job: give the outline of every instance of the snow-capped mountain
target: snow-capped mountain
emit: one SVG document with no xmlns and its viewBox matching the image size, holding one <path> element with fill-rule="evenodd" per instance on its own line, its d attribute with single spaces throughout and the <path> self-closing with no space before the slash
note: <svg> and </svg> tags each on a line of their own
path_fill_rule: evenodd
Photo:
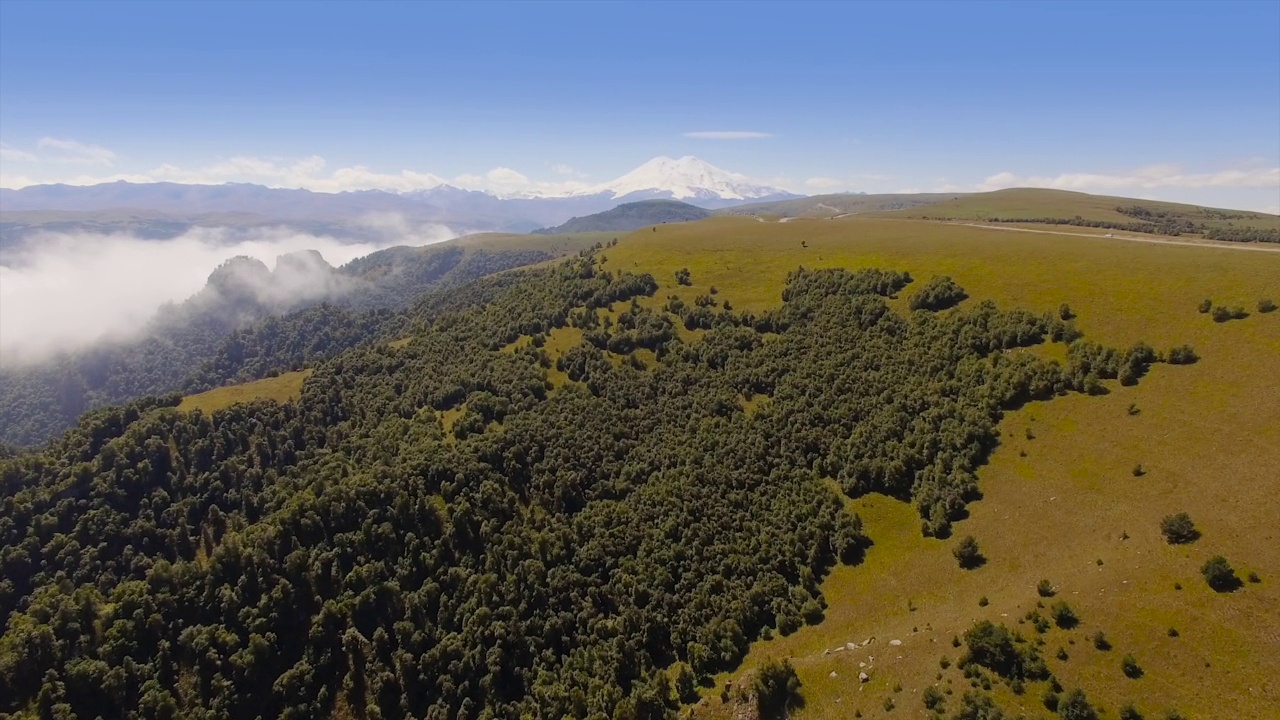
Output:
<svg viewBox="0 0 1280 720">
<path fill-rule="evenodd" d="M 372 231 L 371 218 L 394 216 L 415 223 L 430 222 L 473 231 L 494 230 L 525 232 L 612 209 L 622 203 L 653 199 L 676 199 L 707 209 L 718 209 L 751 202 L 801 197 L 786 191 L 754 183 L 746 176 L 724 170 L 691 156 L 674 159 L 665 156 L 652 159 L 616 180 L 571 192 L 527 192 L 507 194 L 465 189 L 445 184 L 414 191 L 365 190 L 331 193 L 239 183 L 216 185 L 114 182 L 88 186 L 40 185 L 17 189 L 0 188 L 0 204 L 5 216 L 0 222 L 0 250 L 40 231 L 43 223 L 12 215 L 23 211 L 105 213 L 111 216 L 59 218 L 89 231 L 143 232 L 149 236 L 173 237 L 196 225 L 287 223 L 313 231 L 364 239 Z M 113 216 L 124 210 L 142 214 L 132 219 Z"/>
<path fill-rule="evenodd" d="M 789 195 L 786 190 L 755 184 L 746 176 L 721 169 L 693 156 L 685 156 L 678 159 L 661 156 L 649 161 L 616 180 L 575 193 L 575 195 L 609 194 L 611 198 L 641 199 L 662 197 L 677 199 L 742 201 Z"/>
</svg>

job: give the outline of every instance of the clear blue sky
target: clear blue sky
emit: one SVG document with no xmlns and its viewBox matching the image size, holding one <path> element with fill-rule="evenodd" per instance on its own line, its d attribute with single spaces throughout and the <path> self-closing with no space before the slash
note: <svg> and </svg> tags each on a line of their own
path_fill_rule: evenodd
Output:
<svg viewBox="0 0 1280 720">
<path fill-rule="evenodd" d="M 805 190 L 924 190 L 1032 183 L 1280 210 L 1280 2 L 773 4 L 563 3 L 206 3 L 22 2 L 0 1 L 0 131 L 4 184 L 98 178 L 253 179 L 271 184 L 378 185 L 385 174 L 407 183 L 430 183 L 403 170 L 455 179 L 509 167 L 533 181 L 594 183 L 610 179 L 657 155 L 695 155 L 731 171 Z M 731 140 L 685 136 L 698 131 L 749 131 L 770 136 Z M 333 171 L 357 166 L 366 174 L 335 179 Z M 492 179 L 473 177 L 462 181 L 480 187 Z"/>
</svg>

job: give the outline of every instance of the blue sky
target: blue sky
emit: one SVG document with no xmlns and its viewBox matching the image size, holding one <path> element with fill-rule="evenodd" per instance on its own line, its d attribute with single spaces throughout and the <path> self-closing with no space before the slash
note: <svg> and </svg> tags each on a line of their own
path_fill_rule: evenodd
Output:
<svg viewBox="0 0 1280 720">
<path fill-rule="evenodd" d="M 0 4 L 0 176 L 9 188 L 37 182 L 162 179 L 195 182 L 249 181 L 326 190 L 424 187 L 441 181 L 494 190 L 559 190 L 611 180 L 655 155 L 695 155 L 721 167 L 801 192 L 971 190 L 1013 185 L 1037 185 L 1280 211 L 1280 2 L 1217 3 L 720 3 L 410 4 L 14 2 Z M 690 137 L 689 132 L 760 133 L 750 138 Z"/>
</svg>

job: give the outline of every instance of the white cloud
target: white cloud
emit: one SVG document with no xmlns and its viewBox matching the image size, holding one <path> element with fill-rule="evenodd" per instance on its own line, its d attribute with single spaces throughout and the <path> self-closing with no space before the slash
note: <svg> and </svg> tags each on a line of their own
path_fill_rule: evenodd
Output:
<svg viewBox="0 0 1280 720">
<path fill-rule="evenodd" d="M 815 177 L 804 180 L 804 184 L 808 188 L 819 191 L 823 191 L 836 190 L 846 186 L 846 181 L 835 178 L 823 177 Z"/>
<path fill-rule="evenodd" d="M 330 171 L 324 158 L 314 155 L 293 159 L 247 156 L 236 156 L 200 167 L 188 168 L 166 163 L 148 170 L 107 174 L 82 173 L 72 177 L 59 176 L 55 178 L 42 173 L 13 174 L 0 167 L 0 187 L 17 188 L 48 182 L 59 182 L 74 185 L 88 185 L 119 181 L 140 183 L 155 182 L 173 182 L 191 184 L 253 183 L 276 188 L 302 188 L 319 192 L 378 190 L 401 192 L 427 190 L 447 184 L 504 195 L 568 194 L 589 186 L 577 180 L 537 181 L 509 167 L 498 167 L 482 174 L 465 174 L 450 180 L 435 174 L 408 169 L 390 173 L 377 171 L 362 165 L 336 168 Z M 35 153 L 5 145 L 2 149 L 4 162 L 110 165 L 117 156 L 109 150 L 76 142 L 46 138 L 41 140 Z M 580 178 L 584 176 L 566 165 L 555 165 L 552 169 L 559 174 Z"/>
<path fill-rule="evenodd" d="M 6 143 L 0 142 L 0 162 L 14 162 L 33 163 L 38 161 L 37 156 L 33 153 L 12 147 Z"/>
<path fill-rule="evenodd" d="M 566 164 L 560 163 L 556 163 L 551 166 L 552 170 L 559 175 L 577 177 L 583 177 L 584 173 L 579 172 L 574 168 Z"/>
<path fill-rule="evenodd" d="M 700 131 L 684 132 L 684 137 L 699 139 L 725 140 L 761 139 L 774 137 L 771 133 L 752 131 L 722 131 Z"/>
<path fill-rule="evenodd" d="M 141 328 L 163 303 L 185 300 L 203 287 L 211 271 L 230 257 L 242 255 L 256 258 L 272 266 L 281 254 L 302 250 L 317 250 L 334 267 L 390 245 L 424 245 L 449 239 L 457 235 L 449 227 L 433 224 L 410 226 L 401 216 L 379 215 L 365 218 L 364 226 L 384 230 L 381 242 L 349 243 L 332 237 L 304 234 L 284 227 L 251 229 L 197 228 L 171 240 L 145 240 L 126 234 L 44 233 L 31 237 L 21 248 L 7 252 L 4 265 L 0 265 L 0 360 L 1 364 L 36 362 L 54 353 L 86 347 L 104 337 L 124 338 Z M 305 293 L 309 288 L 297 287 L 294 292 Z"/>
<path fill-rule="evenodd" d="M 1090 173 L 1066 173 L 1055 176 L 1020 176 L 1010 172 L 1001 172 L 987 178 L 976 188 L 985 191 L 1014 187 L 1040 187 L 1088 192 L 1107 192 L 1125 190 L 1147 190 L 1165 188 L 1275 188 L 1280 190 L 1280 167 L 1250 167 L 1198 173 L 1185 172 L 1176 164 L 1159 164 L 1145 167 L 1119 174 Z"/>
<path fill-rule="evenodd" d="M 73 140 L 44 137 L 37 142 L 36 148 L 37 152 L 32 162 L 42 162 L 46 161 L 63 164 L 94 165 L 111 166 L 117 158 L 117 154 L 106 148 Z"/>
</svg>

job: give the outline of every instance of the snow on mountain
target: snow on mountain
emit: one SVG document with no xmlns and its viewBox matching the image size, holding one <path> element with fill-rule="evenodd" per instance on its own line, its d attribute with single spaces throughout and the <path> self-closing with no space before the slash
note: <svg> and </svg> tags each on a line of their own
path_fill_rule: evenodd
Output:
<svg viewBox="0 0 1280 720">
<path fill-rule="evenodd" d="M 614 199 L 626 196 L 668 197 L 676 199 L 695 199 L 746 200 L 789 194 L 784 190 L 755 184 L 746 176 L 721 169 L 693 156 L 685 156 L 678 159 L 662 156 L 651 160 L 616 180 L 575 193 L 579 195 L 610 193 Z"/>
</svg>

